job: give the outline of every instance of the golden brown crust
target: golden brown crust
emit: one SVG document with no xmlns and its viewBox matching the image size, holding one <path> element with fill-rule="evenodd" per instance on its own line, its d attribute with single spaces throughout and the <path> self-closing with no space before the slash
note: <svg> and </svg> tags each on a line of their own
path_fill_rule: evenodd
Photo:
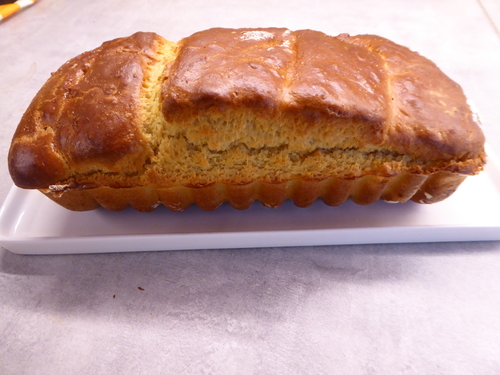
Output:
<svg viewBox="0 0 500 375">
<path fill-rule="evenodd" d="M 302 207 L 319 198 L 334 206 L 349 198 L 360 204 L 368 204 L 377 199 L 400 202 L 412 199 L 421 203 L 435 202 L 456 188 L 465 176 L 478 173 L 485 163 L 484 136 L 474 119 L 461 88 L 427 59 L 412 51 L 380 37 L 370 35 L 331 37 L 314 30 L 261 29 L 212 29 L 197 33 L 174 44 L 153 33 L 141 33 L 111 41 L 64 64 L 46 83 L 31 103 L 14 136 L 9 155 L 9 171 L 19 187 L 40 189 L 69 209 L 89 209 L 99 204 L 112 209 L 120 209 L 130 204 L 147 211 L 162 203 L 176 211 L 193 202 L 209 210 L 224 201 L 243 209 L 256 199 L 273 208 L 289 197 Z"/>
<path fill-rule="evenodd" d="M 197 33 L 181 41 L 179 52 L 175 62 L 166 72 L 166 80 L 162 90 L 164 117 L 170 122 L 187 122 L 213 108 L 222 113 L 230 109 L 250 109 L 257 116 L 269 119 L 288 114 L 295 118 L 300 117 L 305 127 L 319 117 L 362 119 L 365 126 L 354 135 L 360 143 L 363 138 L 372 143 L 380 143 L 383 136 L 382 132 L 388 116 L 389 99 L 385 89 L 387 85 L 382 59 L 364 48 L 346 43 L 338 38 L 331 37 L 319 32 L 308 30 L 293 32 L 287 29 L 268 28 L 264 29 L 213 29 Z"/>
<path fill-rule="evenodd" d="M 286 29 L 246 29 L 230 30 L 217 28 L 197 33 L 181 41 L 178 55 L 172 67 L 166 71 L 166 80 L 162 89 L 163 99 L 163 113 L 168 122 L 191 119 L 210 108 L 216 108 L 224 112 L 228 107 L 237 108 L 242 106 L 254 109 L 258 115 L 273 116 L 279 111 L 281 93 L 286 83 L 286 73 L 295 56 L 289 46 L 294 43 L 290 31 Z"/>
<path fill-rule="evenodd" d="M 371 144 L 384 143 L 389 150 L 413 155 L 423 160 L 473 159 L 483 155 L 484 136 L 473 119 L 461 87 L 444 74 L 433 62 L 406 48 L 378 36 L 366 35 L 353 37 L 343 34 L 335 38 L 309 29 L 293 32 L 286 29 L 213 29 L 197 33 L 181 41 L 179 55 L 168 73 L 163 89 L 163 114 L 168 121 L 187 121 L 212 108 L 223 112 L 230 108 L 248 107 L 258 115 L 274 116 L 288 112 L 301 117 L 305 124 L 322 115 L 338 118 L 361 119 L 364 126 L 352 129 L 359 146 L 364 138 Z M 332 131 L 339 125 L 333 122 Z"/>
<path fill-rule="evenodd" d="M 380 37 L 372 35 L 363 35 L 354 37 L 342 36 L 342 40 L 362 46 L 382 57 L 384 61 L 389 83 L 387 91 L 390 95 L 391 113 L 388 123 L 387 141 L 393 146 L 396 151 L 418 155 L 422 160 L 473 159 L 483 155 L 484 134 L 478 128 L 461 87 L 442 72 L 433 62 L 413 51 Z"/>
<path fill-rule="evenodd" d="M 364 48 L 346 43 L 339 38 L 328 36 L 322 33 L 310 30 L 302 30 L 294 33 L 296 37 L 295 50 L 296 60 L 293 74 L 288 89 L 288 94 L 284 99 L 283 107 L 289 107 L 295 112 L 313 118 L 322 115 L 334 117 L 359 119 L 370 124 L 371 142 L 381 142 L 382 128 L 388 117 L 389 100 L 386 90 L 386 74 L 382 67 L 383 63 L 382 59 Z"/>
<path fill-rule="evenodd" d="M 47 82 L 36 96 L 24 116 L 14 136 L 12 150 L 9 157 L 10 172 L 15 182 L 21 187 L 42 188 L 52 183 L 69 178 L 75 172 L 87 173 L 96 168 L 101 168 L 122 173 L 128 168 L 140 168 L 144 163 L 144 137 L 141 125 L 139 95 L 143 82 L 145 66 L 149 61 L 156 59 L 155 47 L 163 38 L 151 33 L 137 33 L 130 37 L 111 41 L 92 51 L 84 53 L 63 65 Z M 38 177 L 34 178 L 34 170 Z"/>
</svg>

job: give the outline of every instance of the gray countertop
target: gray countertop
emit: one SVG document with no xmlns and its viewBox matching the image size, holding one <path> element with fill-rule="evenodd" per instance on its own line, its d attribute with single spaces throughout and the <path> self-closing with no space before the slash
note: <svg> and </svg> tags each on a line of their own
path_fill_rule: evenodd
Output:
<svg viewBox="0 0 500 375">
<path fill-rule="evenodd" d="M 500 242 L 436 243 L 181 251 L 51 256 L 21 256 L 0 248 L 0 374 L 370 374 L 500 374 Z M 50 74 L 70 58 L 105 41 L 139 31 L 153 31 L 173 41 L 210 27 L 244 27 L 281 26 L 293 29 L 311 28 L 333 35 L 345 32 L 378 34 L 405 45 L 432 59 L 449 75 L 460 83 L 479 113 L 491 148 L 500 151 L 500 110 L 500 6 L 497 0 L 350 1 L 324 0 L 251 1 L 136 1 L 128 0 L 88 1 L 43 0 L 0 23 L 0 195 L 1 204 L 12 185 L 6 161 L 10 139 L 27 105 Z"/>
</svg>

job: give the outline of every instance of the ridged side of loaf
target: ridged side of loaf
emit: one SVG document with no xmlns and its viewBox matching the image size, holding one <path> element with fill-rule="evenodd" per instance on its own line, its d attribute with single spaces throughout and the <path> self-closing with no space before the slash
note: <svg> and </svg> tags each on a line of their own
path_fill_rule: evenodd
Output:
<svg viewBox="0 0 500 375">
<path fill-rule="evenodd" d="M 218 183 L 199 188 L 182 186 L 167 188 L 138 187 L 128 188 L 117 188 L 101 187 L 90 189 L 74 189 L 61 192 L 55 192 L 48 189 L 40 189 L 46 196 L 65 208 L 76 211 L 85 211 L 102 207 L 114 211 L 119 211 L 131 206 L 139 211 L 148 212 L 162 205 L 173 211 L 182 211 L 195 204 L 204 210 L 214 210 L 224 203 L 228 203 L 236 209 L 245 210 L 257 201 L 270 208 L 277 208 L 287 199 L 292 200 L 297 207 L 308 207 L 320 198 L 328 206 L 337 206 L 349 199 L 360 205 L 368 205 L 380 200 L 392 203 L 403 203 L 411 200 L 417 203 L 429 204 L 439 202 L 451 196 L 467 176 L 449 172 L 438 172 L 431 175 L 417 175 L 405 173 L 389 178 L 368 175 L 357 179 L 345 179 L 334 177 L 319 181 L 309 181 L 297 179 L 281 183 L 269 183 L 257 181 L 247 184 L 234 185 Z"/>
</svg>

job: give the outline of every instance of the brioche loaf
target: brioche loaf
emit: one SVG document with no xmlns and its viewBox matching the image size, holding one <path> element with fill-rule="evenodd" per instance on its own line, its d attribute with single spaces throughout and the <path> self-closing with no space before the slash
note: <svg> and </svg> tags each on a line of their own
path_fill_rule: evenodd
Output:
<svg viewBox="0 0 500 375">
<path fill-rule="evenodd" d="M 286 199 L 291 199 L 299 206 L 306 206 L 320 198 L 330 205 L 338 205 L 349 198 L 360 204 L 368 204 L 380 199 L 391 202 L 435 203 L 448 197 L 468 175 L 478 174 L 485 162 L 484 136 L 474 118 L 461 88 L 429 60 L 382 37 L 368 35 L 332 37 L 312 30 L 292 31 L 281 28 L 260 29 L 209 29 L 173 43 L 153 33 L 140 32 L 128 37 L 105 42 L 102 46 L 73 58 L 54 73 L 34 98 L 15 132 L 9 154 L 9 169 L 16 186 L 38 190 L 70 210 L 90 210 L 100 206 L 118 211 L 129 205 L 146 212 L 161 204 L 179 212 L 194 202 L 204 209 L 214 209 L 223 202 L 230 202 L 235 208 L 244 209 L 257 200 L 270 207 L 278 206 Z"/>
</svg>

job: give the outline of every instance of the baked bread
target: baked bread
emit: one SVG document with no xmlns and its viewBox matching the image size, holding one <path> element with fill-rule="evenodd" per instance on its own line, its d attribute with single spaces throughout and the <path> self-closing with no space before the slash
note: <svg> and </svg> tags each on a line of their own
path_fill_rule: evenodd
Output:
<svg viewBox="0 0 500 375">
<path fill-rule="evenodd" d="M 434 203 L 448 197 L 468 175 L 477 174 L 485 165 L 484 137 L 471 111 L 461 88 L 426 58 L 386 39 L 370 35 L 332 37 L 312 30 L 292 31 L 281 28 L 251 29 L 217 29 L 199 32 L 174 44 L 155 34 L 140 32 L 128 37 L 105 42 L 102 46 L 71 59 L 52 75 L 33 100 L 15 132 L 9 154 L 9 169 L 16 186 L 38 190 L 70 210 L 89 210 L 101 206 L 113 210 L 120 210 L 130 205 L 141 211 L 149 211 L 161 204 L 179 212 L 194 203 L 210 211 L 225 202 L 244 210 L 257 200 L 270 207 L 277 207 L 286 199 L 291 199 L 299 206 L 307 206 L 320 197 L 327 205 L 338 205 L 349 198 L 362 205 L 376 201 Z"/>
</svg>

